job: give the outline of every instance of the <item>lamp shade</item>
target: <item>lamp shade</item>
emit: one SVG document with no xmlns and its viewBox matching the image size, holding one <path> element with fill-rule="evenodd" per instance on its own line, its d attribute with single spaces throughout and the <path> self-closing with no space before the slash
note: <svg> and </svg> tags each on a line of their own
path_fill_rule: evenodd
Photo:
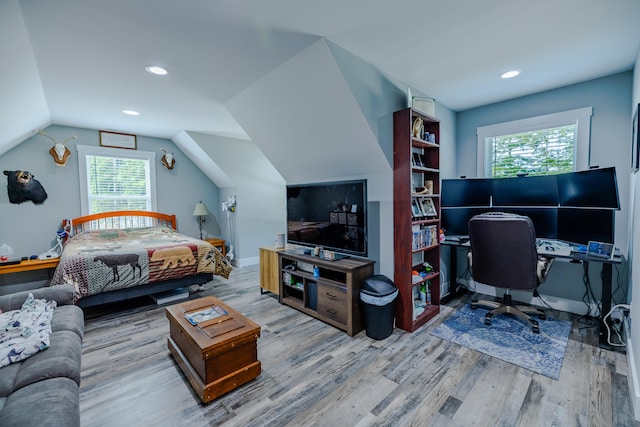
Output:
<svg viewBox="0 0 640 427">
<path fill-rule="evenodd" d="M 200 201 L 195 206 L 193 214 L 195 216 L 207 216 L 209 213 L 204 203 Z"/>
</svg>

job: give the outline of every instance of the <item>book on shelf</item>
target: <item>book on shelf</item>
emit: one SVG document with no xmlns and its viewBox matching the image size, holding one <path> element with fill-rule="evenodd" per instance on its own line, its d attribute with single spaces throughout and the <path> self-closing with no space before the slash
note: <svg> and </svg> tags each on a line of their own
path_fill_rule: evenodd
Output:
<svg viewBox="0 0 640 427">
<path fill-rule="evenodd" d="M 438 233 L 437 226 L 433 225 L 428 226 L 419 228 L 415 228 L 412 232 L 412 249 L 417 250 L 436 245 L 439 241 L 439 237 Z"/>
</svg>

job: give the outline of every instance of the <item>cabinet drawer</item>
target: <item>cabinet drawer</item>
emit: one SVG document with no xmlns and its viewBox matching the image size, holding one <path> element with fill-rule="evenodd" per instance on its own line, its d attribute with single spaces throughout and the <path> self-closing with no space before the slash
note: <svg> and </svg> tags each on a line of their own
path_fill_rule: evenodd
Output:
<svg viewBox="0 0 640 427">
<path fill-rule="evenodd" d="M 325 283 L 318 282 L 318 303 L 317 312 L 319 316 L 336 321 L 342 324 L 347 324 L 347 310 L 348 308 L 346 288 Z"/>
</svg>

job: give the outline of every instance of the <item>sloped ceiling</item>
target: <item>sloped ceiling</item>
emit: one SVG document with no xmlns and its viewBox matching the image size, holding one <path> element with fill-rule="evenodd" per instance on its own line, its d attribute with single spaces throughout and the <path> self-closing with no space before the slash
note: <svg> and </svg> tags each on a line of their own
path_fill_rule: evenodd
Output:
<svg viewBox="0 0 640 427">
<path fill-rule="evenodd" d="M 320 40 L 273 71 L 226 104 L 230 111 L 250 137 L 261 149 L 288 182 L 321 180 L 330 177 L 367 174 L 371 170 L 389 168 L 379 147 L 376 138 L 325 41 Z"/>
<path fill-rule="evenodd" d="M 277 123 L 278 129 L 257 129 L 252 120 L 240 116 L 240 109 L 264 102 L 261 98 L 271 91 L 260 84 L 263 79 L 276 84 L 287 104 L 294 101 L 294 87 L 302 90 L 299 102 L 309 105 L 309 113 L 318 113 L 304 94 L 324 95 L 323 84 L 337 97 L 333 105 L 344 107 L 342 114 L 329 114 L 330 120 L 305 126 L 307 134 L 316 133 L 325 141 L 336 136 L 327 127 L 342 128 L 349 119 L 362 134 L 342 133 L 351 139 L 370 139 L 377 134 L 375 113 L 371 119 L 360 93 L 354 89 L 354 76 L 338 79 L 326 52 L 319 51 L 328 80 L 290 74 L 289 90 L 281 77 L 302 65 L 282 66 L 300 55 L 306 57 L 319 39 L 331 44 L 335 59 L 338 48 L 364 61 L 390 79 L 412 87 L 455 112 L 632 69 L 639 45 L 640 2 L 634 0 L 603 1 L 599 0 L 529 0 L 444 1 L 432 0 L 364 1 L 321 1 L 251 0 L 231 2 L 224 0 L 135 0 L 1 0 L 0 5 L 0 52 L 4 61 L 0 73 L 0 155 L 40 128 L 52 123 L 94 129 L 104 129 L 178 140 L 182 132 L 206 133 L 241 139 L 265 138 L 258 144 L 275 156 L 282 148 L 266 148 L 268 144 L 283 143 L 290 150 L 296 145 L 293 140 L 285 141 L 280 131 L 299 140 L 298 134 L 281 127 L 282 118 L 260 123 L 265 126 Z M 172 71 L 165 77 L 151 76 L 143 70 L 147 64 L 164 65 Z M 511 67 L 522 70 L 521 78 L 499 81 L 497 74 Z M 125 108 L 141 112 L 136 118 L 121 114 Z M 352 100 L 354 96 L 365 118 L 359 117 Z M 349 86 L 351 94 L 338 94 L 340 86 Z M 259 97 L 250 101 L 249 93 Z M 301 174 L 292 170 L 292 178 Z"/>
</svg>

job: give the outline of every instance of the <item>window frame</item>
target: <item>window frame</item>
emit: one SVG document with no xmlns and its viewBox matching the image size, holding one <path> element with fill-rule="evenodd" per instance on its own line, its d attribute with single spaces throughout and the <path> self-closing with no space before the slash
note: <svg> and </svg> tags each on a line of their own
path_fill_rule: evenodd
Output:
<svg viewBox="0 0 640 427">
<path fill-rule="evenodd" d="M 77 145 L 78 159 L 81 208 L 82 215 L 89 215 L 89 202 L 87 174 L 87 166 L 86 157 L 87 155 L 134 159 L 145 160 L 149 161 L 149 181 L 151 205 L 151 211 L 155 212 L 157 208 L 156 175 L 155 165 L 156 153 L 152 152 L 135 150 Z"/>
<path fill-rule="evenodd" d="M 574 152 L 574 171 L 584 170 L 588 169 L 590 161 L 590 138 L 592 106 L 578 109 L 544 115 L 479 127 L 477 129 L 477 177 L 482 178 L 488 177 L 486 160 L 487 146 L 487 138 L 535 131 L 543 129 L 547 129 L 576 124 L 576 144 Z"/>
</svg>

